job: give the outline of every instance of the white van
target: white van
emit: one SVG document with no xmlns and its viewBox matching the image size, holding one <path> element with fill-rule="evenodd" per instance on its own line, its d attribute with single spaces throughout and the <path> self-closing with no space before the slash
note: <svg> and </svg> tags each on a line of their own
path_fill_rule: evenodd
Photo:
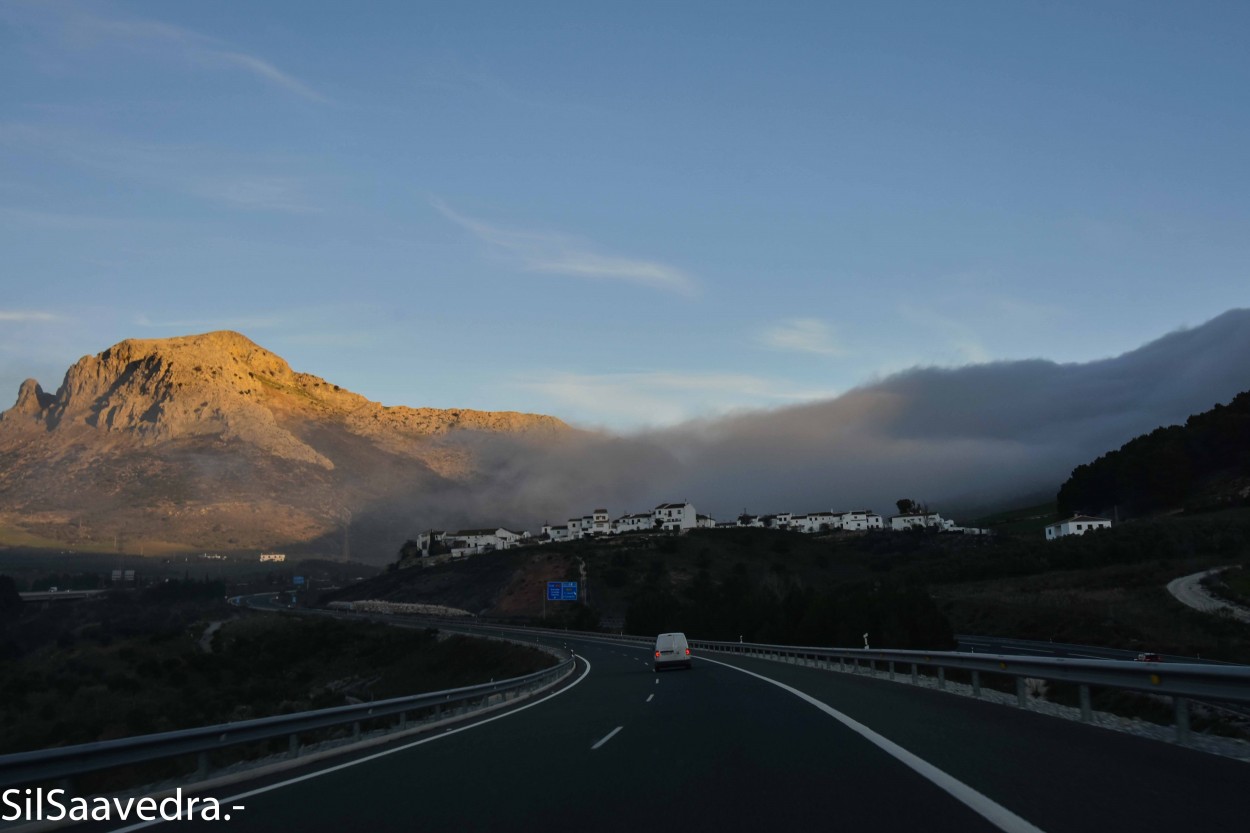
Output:
<svg viewBox="0 0 1250 833">
<path fill-rule="evenodd" d="M 654 652 L 654 670 L 658 671 L 665 667 L 683 667 L 689 670 L 692 666 L 692 661 L 687 639 L 684 633 L 675 632 L 673 633 L 664 633 L 657 636 Z"/>
</svg>

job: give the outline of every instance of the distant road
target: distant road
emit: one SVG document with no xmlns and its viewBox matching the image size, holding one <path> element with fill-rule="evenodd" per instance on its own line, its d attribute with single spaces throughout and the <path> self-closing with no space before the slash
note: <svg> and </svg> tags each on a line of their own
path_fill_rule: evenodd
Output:
<svg viewBox="0 0 1250 833">
<path fill-rule="evenodd" d="M 1168 583 L 1167 590 L 1175 598 L 1183 604 L 1199 611 L 1216 614 L 1223 610 L 1229 611 L 1232 616 L 1241 622 L 1250 623 L 1250 610 L 1214 597 L 1201 584 L 1202 579 L 1210 575 L 1221 572 L 1230 568 L 1227 566 L 1214 568 L 1177 578 Z"/>
<path fill-rule="evenodd" d="M 86 590 L 40 591 L 18 593 L 23 602 L 60 602 L 77 601 L 96 596 L 108 592 L 102 589 Z"/>
<path fill-rule="evenodd" d="M 231 831 L 319 830 L 422 831 L 592 831 L 803 830 L 1080 832 L 1232 829 L 1243 821 L 1246 763 L 961 696 L 871 678 L 746 658 L 696 655 L 694 670 L 654 673 L 649 649 L 585 638 L 557 639 L 579 654 L 578 683 L 537 704 L 487 720 L 298 771 L 266 776 L 213 793 L 226 805 L 244 804 L 228 824 Z"/>
</svg>

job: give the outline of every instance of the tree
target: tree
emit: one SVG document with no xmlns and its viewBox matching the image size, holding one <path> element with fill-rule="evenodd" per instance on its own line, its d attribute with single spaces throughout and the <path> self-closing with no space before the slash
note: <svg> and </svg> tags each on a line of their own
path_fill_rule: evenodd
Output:
<svg viewBox="0 0 1250 833">
<path fill-rule="evenodd" d="M 16 619 L 20 610 L 22 602 L 14 579 L 6 575 L 0 575 L 0 623 L 12 619 Z"/>
<path fill-rule="evenodd" d="M 400 547 L 398 560 L 402 561 L 407 558 L 420 557 L 422 549 L 419 543 L 415 540 L 409 539 Z"/>
<path fill-rule="evenodd" d="M 900 499 L 895 502 L 900 515 L 910 514 L 916 511 L 917 506 L 914 500 L 908 499 Z"/>
</svg>

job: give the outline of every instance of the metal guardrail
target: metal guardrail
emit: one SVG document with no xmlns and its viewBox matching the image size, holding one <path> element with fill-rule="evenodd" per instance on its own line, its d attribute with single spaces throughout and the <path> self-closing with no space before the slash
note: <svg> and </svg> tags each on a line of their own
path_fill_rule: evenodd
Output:
<svg viewBox="0 0 1250 833">
<path fill-rule="evenodd" d="M 0 755 L 0 787 L 58 781 L 106 769 L 192 755 L 198 755 L 198 776 L 208 775 L 208 753 L 240 745 L 284 737 L 289 738 L 289 757 L 300 755 L 299 735 L 351 724 L 354 738 L 359 738 L 361 722 L 397 717 L 396 730 L 417 727 L 408 717 L 421 712 L 428 721 L 467 713 L 474 706 L 482 707 L 515 698 L 549 684 L 572 670 L 574 658 L 570 656 L 552 667 L 520 677 L 466 687 L 331 708 L 59 748 Z"/>
<path fill-rule="evenodd" d="M 689 639 L 690 649 L 732 654 L 821 668 L 882 673 L 892 680 L 904 675 L 917 684 L 922 669 L 936 673 L 938 689 L 946 688 L 946 670 L 953 669 L 970 672 L 973 696 L 982 696 L 982 673 L 1014 678 L 1018 706 L 1027 709 L 1029 678 L 1077 685 L 1081 720 L 1089 723 L 1093 718 L 1090 689 L 1094 687 L 1116 689 L 1171 697 L 1177 740 L 1185 744 L 1190 733 L 1190 701 L 1250 704 L 1250 666 L 1123 660 L 1103 660 L 937 651 L 885 650 L 778 645 Z M 463 628 L 574 636 L 649 647 L 653 642 L 652 638 L 600 633 L 460 624 Z"/>
</svg>

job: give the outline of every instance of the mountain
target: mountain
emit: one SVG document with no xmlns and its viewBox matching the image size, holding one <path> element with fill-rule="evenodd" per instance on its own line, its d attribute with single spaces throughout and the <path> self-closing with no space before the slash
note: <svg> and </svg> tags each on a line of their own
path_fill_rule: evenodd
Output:
<svg viewBox="0 0 1250 833">
<path fill-rule="evenodd" d="M 25 381 L 14 406 L 0 417 L 0 542 L 141 552 L 271 547 L 327 555 L 344 553 L 375 563 L 392 562 L 402 543 L 424 529 L 518 525 L 531 530 L 606 506 L 613 515 L 648 510 L 659 502 L 689 499 L 699 511 L 725 520 L 738 514 L 864 508 L 888 513 L 900 497 L 915 498 L 958 520 L 1019 504 L 1021 495 L 1050 494 L 1079 465 L 1157 426 L 1174 424 L 1250 389 L 1250 310 L 1238 308 L 1193 328 L 1177 330 L 1120 355 L 1084 363 L 1060 364 L 1040 359 L 909 369 L 820 401 L 700 420 L 623 437 L 579 430 L 546 416 L 383 407 L 313 376 L 292 372 L 283 360 L 233 332 L 157 341 L 127 341 L 72 366 L 55 395 Z"/>
<path fill-rule="evenodd" d="M 422 505 L 448 493 L 470 489 L 482 476 L 479 450 L 492 439 L 533 449 L 556 447 L 578 433 L 556 418 L 531 414 L 382 406 L 313 375 L 294 372 L 284 360 L 235 332 L 222 331 L 178 338 L 124 341 L 72 365 L 55 394 L 46 393 L 34 379 L 22 382 L 15 405 L 0 415 L 0 531 L 17 529 L 51 545 L 151 553 L 174 550 L 291 547 L 326 553 L 385 547 L 387 559 L 420 520 Z"/>
</svg>

